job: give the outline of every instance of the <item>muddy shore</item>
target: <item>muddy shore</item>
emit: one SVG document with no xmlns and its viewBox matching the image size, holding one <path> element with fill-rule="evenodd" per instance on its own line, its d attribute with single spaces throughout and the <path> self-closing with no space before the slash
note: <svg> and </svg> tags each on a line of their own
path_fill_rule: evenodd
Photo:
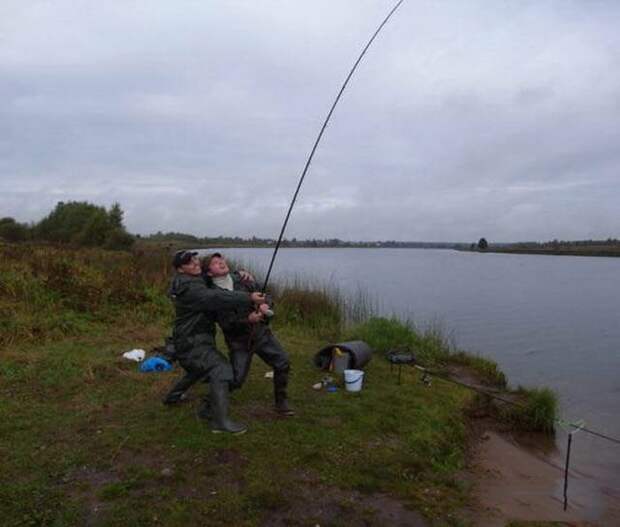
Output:
<svg viewBox="0 0 620 527">
<path fill-rule="evenodd" d="M 532 435 L 518 437 L 487 428 L 480 436 L 479 442 L 475 446 L 468 472 L 473 481 L 478 508 L 470 516 L 475 525 L 494 527 L 507 525 L 510 521 L 531 521 L 554 522 L 570 525 L 607 527 L 620 524 L 620 496 L 602 492 L 592 478 L 573 467 L 569 470 L 568 504 L 567 511 L 563 510 L 564 465 L 557 450 L 549 445 L 549 441 L 539 437 L 538 445 Z"/>
</svg>

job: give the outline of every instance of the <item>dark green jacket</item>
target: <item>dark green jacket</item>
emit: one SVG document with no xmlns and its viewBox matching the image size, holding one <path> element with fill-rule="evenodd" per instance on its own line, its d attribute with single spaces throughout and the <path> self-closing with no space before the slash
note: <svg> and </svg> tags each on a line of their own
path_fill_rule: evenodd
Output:
<svg viewBox="0 0 620 527">
<path fill-rule="evenodd" d="M 220 289 L 209 289 L 201 276 L 193 276 L 181 273 L 177 273 L 171 282 L 170 295 L 174 302 L 176 313 L 173 334 L 175 345 L 180 352 L 193 344 L 193 338 L 199 335 L 202 340 L 214 343 L 215 339 L 215 321 L 218 314 L 230 310 L 251 310 L 252 304 L 249 294 L 244 292 L 232 292 Z"/>
<path fill-rule="evenodd" d="M 249 336 L 254 325 L 255 337 L 264 330 L 264 324 L 260 324 L 253 325 L 248 322 L 248 315 L 254 310 L 254 306 L 247 307 L 241 306 L 234 309 L 223 311 L 219 311 L 216 316 L 216 320 L 227 339 Z M 233 282 L 233 292 L 240 292 L 251 293 L 259 290 L 258 285 L 254 282 L 243 282 L 238 272 L 230 272 Z M 210 290 L 223 292 L 227 290 L 215 286 L 210 278 L 205 275 L 205 280 Z"/>
</svg>

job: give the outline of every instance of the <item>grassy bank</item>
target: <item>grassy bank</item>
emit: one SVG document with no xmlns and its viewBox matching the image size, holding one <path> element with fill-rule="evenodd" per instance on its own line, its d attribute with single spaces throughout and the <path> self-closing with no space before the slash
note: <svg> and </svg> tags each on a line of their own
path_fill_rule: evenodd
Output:
<svg viewBox="0 0 620 527">
<path fill-rule="evenodd" d="M 460 475 L 467 462 L 468 426 L 464 411 L 474 400 L 470 391 L 448 383 L 422 384 L 415 369 L 406 369 L 400 385 L 381 353 L 393 348 L 413 350 L 424 363 L 442 371 L 469 361 L 495 385 L 499 374 L 489 362 L 453 353 L 438 331 L 421 332 L 401 321 L 372 318 L 362 322 L 359 308 L 357 323 L 351 325 L 351 307 L 333 288 L 311 289 L 299 283 L 274 288 L 278 307 L 275 330 L 291 357 L 293 370 L 291 396 L 299 416 L 291 419 L 277 418 L 271 411 L 271 382 L 263 377 L 268 368 L 257 359 L 245 388 L 234 395 L 232 414 L 249 425 L 249 433 L 239 437 L 215 435 L 195 416 L 205 385 L 193 387 L 191 401 L 178 408 L 165 408 L 159 402 L 179 372 L 140 374 L 135 364 L 122 361 L 120 353 L 136 347 L 148 349 L 160 344 L 169 330 L 172 313 L 165 292 L 169 277 L 168 256 L 158 252 L 117 253 L 28 246 L 0 248 L 0 320 L 2 325 L 0 375 L 0 516 L 4 525 L 135 525 L 389 525 L 395 516 L 408 525 L 466 525 L 460 511 L 471 503 L 471 485 Z M 314 391 L 311 386 L 325 375 L 312 366 L 313 355 L 328 342 L 361 337 L 378 351 L 366 370 L 364 390 L 358 393 Z"/>
</svg>

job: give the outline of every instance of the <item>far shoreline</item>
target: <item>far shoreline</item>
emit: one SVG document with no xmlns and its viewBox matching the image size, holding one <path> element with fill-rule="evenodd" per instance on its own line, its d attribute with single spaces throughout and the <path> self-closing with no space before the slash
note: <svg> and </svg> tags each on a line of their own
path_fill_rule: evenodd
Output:
<svg viewBox="0 0 620 527">
<path fill-rule="evenodd" d="M 593 250 L 584 249 L 558 249 L 502 248 L 489 248 L 485 250 L 458 249 L 466 252 L 487 253 L 516 254 L 554 256 L 573 256 L 596 257 L 610 257 L 615 258 L 620 257 L 620 247 L 615 248 Z"/>
</svg>

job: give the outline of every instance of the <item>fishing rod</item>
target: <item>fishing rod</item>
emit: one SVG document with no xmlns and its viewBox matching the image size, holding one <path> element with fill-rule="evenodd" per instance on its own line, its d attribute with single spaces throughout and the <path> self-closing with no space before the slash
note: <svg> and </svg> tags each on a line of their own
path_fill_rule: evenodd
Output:
<svg viewBox="0 0 620 527">
<path fill-rule="evenodd" d="M 392 16 L 405 0 L 399 0 L 387 15 L 378 27 L 361 52 L 347 76 L 338 93 L 331 107 L 316 139 L 306 162 L 289 207 L 278 238 L 261 291 L 265 293 L 276 257 L 280 247 L 291 213 L 308 170 L 314 155 L 321 140 L 324 132 L 338 103 L 354 72 L 369 48 L 377 36 Z"/>
</svg>

